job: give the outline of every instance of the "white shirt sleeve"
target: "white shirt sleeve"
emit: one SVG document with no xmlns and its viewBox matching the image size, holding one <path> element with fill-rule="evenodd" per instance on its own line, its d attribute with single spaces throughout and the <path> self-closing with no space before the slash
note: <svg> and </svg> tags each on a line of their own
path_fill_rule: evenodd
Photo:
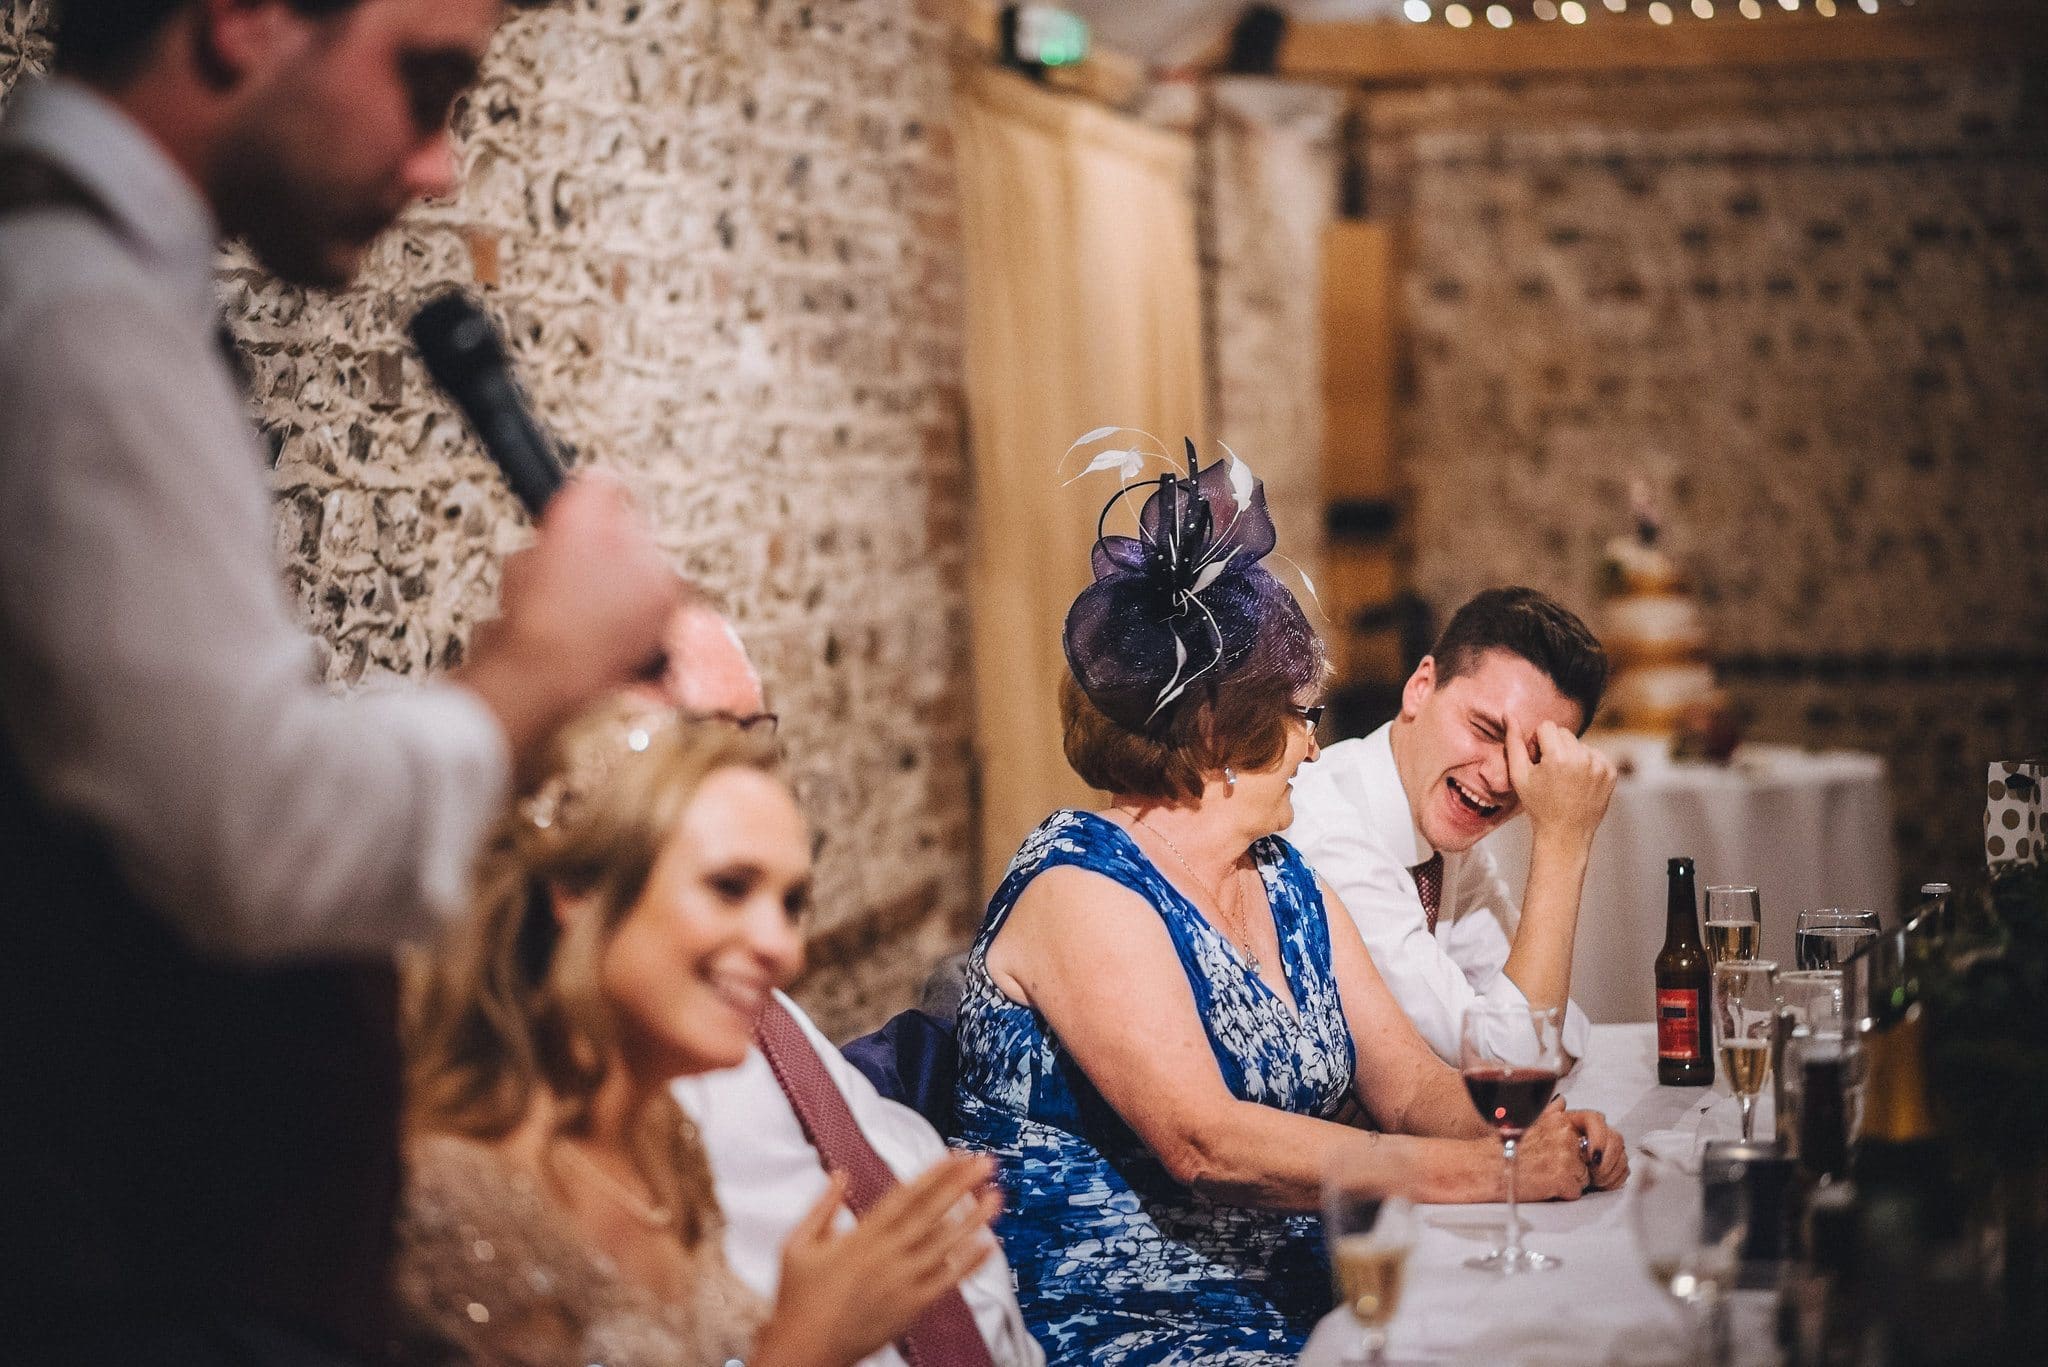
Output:
<svg viewBox="0 0 2048 1367">
<path fill-rule="evenodd" d="M 248 962 L 386 951 L 460 907 L 476 848 L 506 789 L 509 762 L 497 722 L 474 694 L 446 685 L 357 698 L 334 697 L 314 675 L 310 643 L 293 621 L 278 579 L 259 445 L 208 337 L 120 284 L 12 320 L 0 352 L 0 596 L 0 719 L 28 777 L 47 802 L 103 835 L 131 883 L 205 951 Z"/>
<path fill-rule="evenodd" d="M 1455 887 L 1446 887 L 1437 937 L 1450 961 L 1460 969 L 1477 997 L 1492 1004 L 1527 1007 L 1527 998 L 1504 970 L 1520 920 L 1519 910 L 1490 850 L 1483 841 L 1461 857 Z M 1575 1002 L 1567 1001 L 1562 1036 L 1563 1049 L 1574 1059 L 1584 1057 L 1589 1040 L 1590 1023 Z"/>
<path fill-rule="evenodd" d="M 715 1183 L 728 1218 L 727 1251 L 734 1270 L 758 1293 L 772 1301 L 779 1277 L 781 1246 L 797 1221 L 825 1189 L 824 1170 L 763 1056 L 755 1049 L 738 1068 L 676 1080 L 671 1090 L 697 1123 L 712 1162 Z M 883 1097 L 789 998 L 777 993 L 814 1045 L 865 1137 L 900 1180 L 913 1180 L 945 1153 L 945 1142 L 917 1112 Z M 960 1290 L 998 1367 L 1043 1367 L 1044 1352 L 1024 1327 L 1010 1267 L 999 1249 L 961 1284 Z M 891 1346 L 869 1357 L 860 1367 L 904 1367 L 901 1355 Z"/>
</svg>

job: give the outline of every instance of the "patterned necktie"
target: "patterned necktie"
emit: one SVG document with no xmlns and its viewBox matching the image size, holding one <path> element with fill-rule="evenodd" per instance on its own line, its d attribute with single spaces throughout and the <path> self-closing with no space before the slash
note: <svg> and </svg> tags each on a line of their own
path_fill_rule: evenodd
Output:
<svg viewBox="0 0 2048 1367">
<path fill-rule="evenodd" d="M 900 1183 L 868 1141 L 809 1038 L 781 1001 L 771 998 L 756 1031 L 757 1042 L 790 1103 L 807 1138 L 817 1150 L 827 1168 L 845 1175 L 847 1202 L 857 1219 Z M 961 1293 L 953 1287 L 935 1301 L 896 1345 L 911 1367 L 993 1367 L 993 1361 Z"/>
<path fill-rule="evenodd" d="M 1443 854 L 1436 852 L 1426 861 L 1411 868 L 1410 872 L 1415 879 L 1429 931 L 1433 935 L 1439 918 L 1444 862 Z"/>
</svg>

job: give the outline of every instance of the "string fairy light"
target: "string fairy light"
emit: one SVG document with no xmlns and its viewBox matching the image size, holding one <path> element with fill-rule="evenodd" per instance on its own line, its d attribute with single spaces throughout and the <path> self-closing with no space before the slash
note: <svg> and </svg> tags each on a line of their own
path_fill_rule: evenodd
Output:
<svg viewBox="0 0 2048 1367">
<path fill-rule="evenodd" d="M 1448 0 L 1402 0 L 1397 13 L 1410 22 L 1423 25 L 1439 19 L 1454 29 L 1465 30 L 1483 24 L 1499 31 L 1511 28 L 1518 18 L 1544 23 L 1559 21 L 1572 26 L 1587 25 L 1596 11 L 1594 0 Z M 1763 20 L 1771 10 L 1774 0 L 1718 0 L 1687 0 L 1649 0 L 1634 11 L 1644 15 L 1657 26 L 1671 26 L 1682 12 L 1703 21 L 1738 15 L 1748 21 Z M 1885 0 L 1811 0 L 1810 8 L 1803 0 L 1776 0 L 1775 8 L 1789 14 L 1808 9 L 1819 18 L 1834 18 L 1851 5 L 1865 14 L 1878 15 Z M 1631 13 L 1630 0 L 1600 0 L 1599 8 L 1617 16 Z M 1896 6 L 1911 6 L 1916 0 L 1892 0 Z"/>
</svg>

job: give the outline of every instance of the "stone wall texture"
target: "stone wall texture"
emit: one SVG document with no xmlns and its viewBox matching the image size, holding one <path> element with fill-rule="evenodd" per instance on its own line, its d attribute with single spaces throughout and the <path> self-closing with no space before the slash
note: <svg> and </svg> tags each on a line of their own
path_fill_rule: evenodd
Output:
<svg viewBox="0 0 2048 1367">
<path fill-rule="evenodd" d="M 1893 767 L 1903 879 L 1958 872 L 1983 858 L 1976 831 L 1985 761 L 2048 749 L 2048 85 L 2018 69 L 1902 66 L 1756 75 L 1579 79 L 1429 88 L 1374 97 L 1368 111 L 1373 204 L 1405 225 L 1404 299 L 1411 347 L 1398 424 L 1418 588 L 1443 612 L 1488 582 L 1530 582 L 1590 608 L 1602 544 L 1626 528 L 1629 480 L 1648 477 L 1669 517 L 1669 544 L 1694 574 L 1725 676 L 1760 737 L 1879 750 Z"/>
<path fill-rule="evenodd" d="M 480 289 L 508 321 L 517 361 L 539 406 L 581 458 L 620 473 L 642 499 L 677 566 L 727 603 L 782 715 L 791 773 L 819 836 L 813 972 L 799 993 L 836 1035 L 866 1027 L 912 999 L 927 967 L 973 917 L 960 419 L 961 284 L 943 29 L 915 0 L 584 0 L 511 18 L 455 124 L 466 184 L 452 202 L 422 207 L 381 244 L 358 286 L 332 298 L 286 289 L 234 253 L 221 266 L 230 319 L 254 370 L 257 413 L 276 443 L 277 551 L 337 687 L 379 674 L 422 675 L 458 661 L 469 629 L 491 609 L 500 554 L 520 540 L 521 516 L 402 341 L 404 321 L 423 296 L 452 283 Z M 47 60 L 45 0 L 0 4 L 0 90 Z"/>
<path fill-rule="evenodd" d="M 1198 135 L 1198 205 L 1210 422 L 1215 432 L 1262 476 L 1278 533 L 1278 550 L 1319 579 L 1325 538 L 1324 524 L 1321 266 L 1324 230 L 1335 215 L 1345 96 L 1337 90 L 1257 78 L 1224 78 L 1214 82 Z"/>
</svg>

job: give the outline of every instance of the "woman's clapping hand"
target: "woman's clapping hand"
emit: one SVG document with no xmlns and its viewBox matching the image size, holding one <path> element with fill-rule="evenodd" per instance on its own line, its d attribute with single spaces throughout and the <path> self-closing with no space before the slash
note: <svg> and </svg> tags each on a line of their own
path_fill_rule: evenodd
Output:
<svg viewBox="0 0 2048 1367">
<path fill-rule="evenodd" d="M 850 1230 L 840 1233 L 833 1227 L 843 1203 L 844 1179 L 835 1175 L 827 1191 L 795 1229 L 784 1247 L 780 1285 L 772 1318 L 762 1330 L 752 1361 L 763 1367 L 847 1367 L 901 1337 L 932 1303 L 979 1267 L 997 1245 L 988 1226 L 1001 1208 L 1001 1192 L 990 1184 L 995 1165 L 986 1155 L 948 1154 L 918 1178 L 889 1192 Z"/>
</svg>

